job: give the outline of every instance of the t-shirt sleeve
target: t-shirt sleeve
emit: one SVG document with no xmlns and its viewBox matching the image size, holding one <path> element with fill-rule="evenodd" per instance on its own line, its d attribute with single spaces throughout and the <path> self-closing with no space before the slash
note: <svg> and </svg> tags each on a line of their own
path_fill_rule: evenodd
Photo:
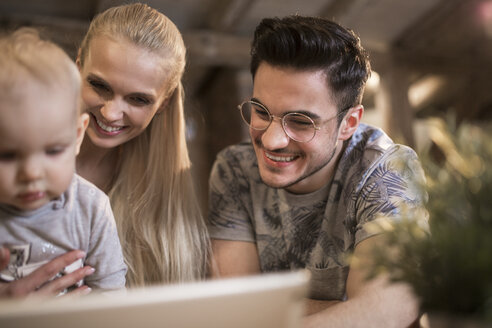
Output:
<svg viewBox="0 0 492 328">
<path fill-rule="evenodd" d="M 101 290 L 115 290 L 125 288 L 125 276 L 127 271 L 127 267 L 124 261 L 122 250 L 118 236 L 115 220 L 107 196 L 101 193 L 100 199 L 100 204 L 91 221 L 91 232 L 89 246 L 85 264 L 93 267 L 96 269 L 95 273 L 85 278 L 85 282 L 90 288 Z"/>
<path fill-rule="evenodd" d="M 229 240 L 255 242 L 255 237 L 254 230 L 252 225 L 251 214 L 248 210 L 251 202 L 250 195 L 250 185 L 246 177 L 240 164 L 240 160 L 229 151 L 223 151 L 218 156 L 213 166 L 210 177 L 209 184 L 209 203 L 208 226 L 211 238 Z"/>
<path fill-rule="evenodd" d="M 417 156 L 413 150 L 407 147 L 399 145 L 395 145 L 393 149 L 383 156 L 381 160 L 375 163 L 368 176 L 364 181 L 356 197 L 356 202 L 355 202 L 357 217 L 355 241 L 356 244 L 369 237 L 381 232 L 375 224 L 383 224 L 388 221 L 399 220 L 403 217 L 405 211 L 421 211 L 423 216 L 425 216 L 424 206 L 426 195 L 423 186 L 425 179 L 424 174 Z"/>
</svg>

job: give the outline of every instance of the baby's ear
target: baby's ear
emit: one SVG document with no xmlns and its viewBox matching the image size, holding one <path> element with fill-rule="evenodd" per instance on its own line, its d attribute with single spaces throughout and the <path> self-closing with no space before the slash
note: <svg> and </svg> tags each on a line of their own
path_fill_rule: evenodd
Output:
<svg viewBox="0 0 492 328">
<path fill-rule="evenodd" d="M 79 47 L 77 54 L 77 56 L 75 62 L 79 71 L 81 71 L 82 68 L 81 67 L 80 56 L 81 58 L 81 50 Z"/>
<path fill-rule="evenodd" d="M 85 113 L 84 113 L 79 116 L 77 124 L 76 154 L 78 155 L 85 133 L 87 127 L 90 119 L 89 114 Z"/>
</svg>

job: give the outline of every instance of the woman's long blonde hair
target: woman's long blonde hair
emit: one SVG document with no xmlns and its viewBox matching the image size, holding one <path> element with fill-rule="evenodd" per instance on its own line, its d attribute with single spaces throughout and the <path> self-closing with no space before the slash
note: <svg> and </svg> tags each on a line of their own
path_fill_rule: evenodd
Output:
<svg viewBox="0 0 492 328">
<path fill-rule="evenodd" d="M 128 266 L 127 285 L 131 287 L 164 283 L 186 282 L 201 279 L 206 276 L 210 252 L 209 240 L 206 226 L 203 219 L 194 190 L 190 169 L 190 162 L 186 143 L 183 101 L 184 95 L 181 80 L 184 71 L 186 50 L 181 35 L 175 25 L 164 15 L 146 5 L 138 3 L 111 8 L 100 14 L 92 21 L 87 34 L 82 42 L 79 58 L 82 68 L 92 39 L 97 36 L 105 35 L 115 39 L 122 38 L 160 55 L 170 77 L 166 108 L 160 113 L 156 114 L 144 132 L 121 146 L 117 174 L 109 191 L 109 195 L 116 220 L 126 262 Z"/>
</svg>

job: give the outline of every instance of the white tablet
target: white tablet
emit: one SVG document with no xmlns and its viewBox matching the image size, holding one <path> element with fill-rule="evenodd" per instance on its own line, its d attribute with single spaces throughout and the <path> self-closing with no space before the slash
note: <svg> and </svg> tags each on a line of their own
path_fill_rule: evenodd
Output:
<svg viewBox="0 0 492 328">
<path fill-rule="evenodd" d="M 202 282 L 141 288 L 129 290 L 126 294 L 94 295 L 73 299 L 61 297 L 49 300 L 11 301 L 0 301 L 0 327 L 5 328 L 13 327 L 18 328 L 31 327 L 48 328 L 96 328 L 100 327 L 135 328 L 169 327 L 174 328 L 188 327 L 207 328 L 252 328 L 300 328 L 304 309 L 304 299 L 307 295 L 309 276 L 307 271 L 296 272 L 274 273 L 235 278 L 213 280 Z"/>
</svg>

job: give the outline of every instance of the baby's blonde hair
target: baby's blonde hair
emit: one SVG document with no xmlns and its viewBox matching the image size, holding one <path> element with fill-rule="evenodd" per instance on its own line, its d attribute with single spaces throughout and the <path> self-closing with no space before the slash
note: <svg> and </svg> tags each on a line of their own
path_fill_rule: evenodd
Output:
<svg viewBox="0 0 492 328">
<path fill-rule="evenodd" d="M 32 28 L 23 27 L 15 31 L 0 38 L 0 100 L 6 100 L 7 99 L 16 101 L 26 96 L 23 91 L 26 79 L 30 79 L 49 87 L 53 90 L 60 89 L 60 92 L 72 92 L 74 101 L 74 112 L 79 111 L 80 75 L 75 64 L 61 48 L 52 42 L 41 38 L 38 31 Z"/>
<path fill-rule="evenodd" d="M 138 3 L 111 8 L 98 15 L 91 23 L 89 30 L 82 43 L 79 53 L 80 64 L 83 68 L 93 39 L 102 36 L 117 40 L 129 41 L 145 50 L 158 54 L 162 59 L 162 66 L 168 77 L 166 96 L 167 105 L 162 112 L 155 115 L 147 128 L 138 136 L 120 146 L 118 171 L 109 192 L 110 197 L 126 262 L 128 266 L 127 282 L 128 286 L 138 286 L 165 283 L 173 283 L 203 279 L 206 275 L 210 253 L 208 234 L 194 190 L 185 135 L 185 126 L 183 102 L 184 96 L 181 80 L 184 71 L 186 51 L 182 37 L 175 25 L 163 14 L 144 4 Z"/>
</svg>

